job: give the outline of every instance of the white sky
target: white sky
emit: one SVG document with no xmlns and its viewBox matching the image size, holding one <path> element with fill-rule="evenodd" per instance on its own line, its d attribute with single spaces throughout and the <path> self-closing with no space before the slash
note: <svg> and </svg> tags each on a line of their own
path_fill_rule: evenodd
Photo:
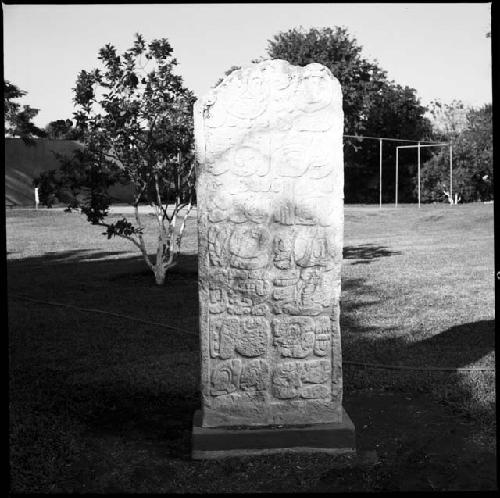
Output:
<svg viewBox="0 0 500 498">
<path fill-rule="evenodd" d="M 130 47 L 136 32 L 141 33 L 148 42 L 155 38 L 166 37 L 173 47 L 185 84 L 199 96 L 204 95 L 231 65 L 247 65 L 252 59 L 266 54 L 267 40 L 277 33 L 302 25 L 306 29 L 310 27 L 345 26 L 363 47 L 363 54 L 371 60 L 376 59 L 392 80 L 415 88 L 424 105 L 437 98 L 446 103 L 458 98 L 468 105 L 478 106 L 491 101 L 491 39 L 485 36 L 490 29 L 491 3 L 395 4 L 328 4 L 256 4 L 38 5 L 2 5 L 4 16 L 4 76 L 29 94 L 21 101 L 41 110 L 34 123 L 43 127 L 51 120 L 73 118 L 72 92 L 79 70 L 98 67 L 97 51 L 108 42 L 115 45 L 120 52 Z"/>
</svg>

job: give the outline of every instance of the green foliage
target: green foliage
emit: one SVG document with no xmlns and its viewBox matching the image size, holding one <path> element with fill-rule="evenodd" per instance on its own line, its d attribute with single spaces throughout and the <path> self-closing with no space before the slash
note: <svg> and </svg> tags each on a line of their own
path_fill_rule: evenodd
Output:
<svg viewBox="0 0 500 498">
<path fill-rule="evenodd" d="M 465 109 L 461 102 L 455 101 L 451 104 L 444 106 L 446 119 L 438 122 L 437 129 L 437 135 L 442 139 L 452 144 L 453 158 L 453 192 L 459 193 L 462 201 L 467 202 L 481 200 L 485 201 L 493 199 L 494 191 L 493 151 L 492 130 L 492 105 L 488 104 L 478 109 Z M 422 199 L 427 202 L 444 198 L 444 190 L 449 190 L 449 154 L 448 147 L 434 153 L 422 168 Z"/>
<path fill-rule="evenodd" d="M 413 88 L 401 86 L 387 79 L 386 72 L 378 66 L 377 62 L 371 62 L 362 56 L 362 48 L 344 27 L 327 28 L 318 29 L 313 28 L 308 31 L 301 29 L 293 29 L 277 34 L 268 43 L 268 55 L 272 58 L 283 59 L 294 65 L 303 66 L 313 62 L 325 65 L 340 82 L 343 95 L 343 106 L 345 118 L 344 131 L 345 135 L 363 135 L 368 136 L 422 140 L 431 134 L 430 122 L 424 117 L 425 109 L 420 103 Z M 345 177 L 345 192 L 346 202 L 374 202 L 378 200 L 379 156 L 379 142 L 346 137 L 344 141 Z M 403 156 L 401 163 L 400 187 L 399 194 L 402 201 L 411 200 L 413 193 L 411 161 Z M 384 150 L 384 163 L 390 166 L 391 174 L 383 174 L 383 190 L 386 201 L 394 196 L 394 176 L 393 172 L 394 156 L 394 142 Z"/>
<path fill-rule="evenodd" d="M 116 235 L 120 236 L 121 235 L 130 236 L 139 233 L 143 233 L 143 228 L 139 229 L 134 227 L 130 222 L 128 222 L 126 218 L 122 218 L 113 224 L 109 225 L 104 235 L 107 235 L 108 239 Z"/>
<path fill-rule="evenodd" d="M 375 137 L 399 138 L 418 141 L 419 140 L 432 140 L 432 126 L 425 116 L 426 108 L 421 105 L 414 89 L 391 82 L 386 83 L 380 91 L 371 96 L 371 110 L 365 123 L 365 135 Z M 346 197 L 354 202 L 373 202 L 379 199 L 379 143 L 374 140 L 364 140 L 359 149 L 345 147 L 346 175 L 346 183 L 345 187 Z M 401 149 L 399 156 L 399 169 L 398 196 L 401 202 L 410 202 L 415 200 L 417 195 L 413 190 L 417 167 L 416 149 Z M 383 202 L 391 202 L 394 198 L 395 177 L 394 179 L 395 149 L 396 145 L 412 145 L 416 142 L 385 142 L 383 144 Z M 422 149 L 422 158 L 428 154 L 427 149 Z"/>
<path fill-rule="evenodd" d="M 28 145 L 34 145 L 34 138 L 38 137 L 41 138 L 45 137 L 45 132 L 32 123 L 32 119 L 39 113 L 38 109 L 33 108 L 28 105 L 22 105 L 13 101 L 28 94 L 7 80 L 4 80 L 4 110 L 5 134 L 15 137 L 19 137 Z"/>
<path fill-rule="evenodd" d="M 74 91 L 76 129 L 70 120 L 59 120 L 48 124 L 47 130 L 52 138 L 84 137 L 86 148 L 85 156 L 77 152 L 69 161 L 70 169 L 63 163 L 64 176 L 61 180 L 67 190 L 73 191 L 77 188 L 90 188 L 90 176 L 79 173 L 88 169 L 88 164 L 93 163 L 93 175 L 100 180 L 93 190 L 103 185 L 102 178 L 110 174 L 109 166 L 102 166 L 111 162 L 121 171 L 121 181 L 134 183 L 136 201 L 157 202 L 155 175 L 159 177 L 161 198 L 170 203 L 177 195 L 179 185 L 181 197 L 186 199 L 193 193 L 194 181 L 192 176 L 193 156 L 192 148 L 193 140 L 192 106 L 195 99 L 193 94 L 183 86 L 182 78 L 174 73 L 177 62 L 172 56 L 172 49 L 166 39 L 153 40 L 148 46 L 140 34 L 136 36 L 133 46 L 119 57 L 114 46 L 108 44 L 99 51 L 99 58 L 105 69 L 83 70 L 79 73 Z M 88 211 L 94 220 L 103 220 L 107 206 L 102 197 L 95 197 L 96 204 Z M 117 178 L 111 174 L 106 183 L 111 185 Z M 72 202 L 79 206 L 78 196 L 72 196 Z M 46 185 L 45 196 L 50 194 L 50 185 Z M 178 159 L 179 152 L 182 158 L 179 168 Z"/>
<path fill-rule="evenodd" d="M 121 170 L 116 164 L 89 148 L 75 150 L 69 157 L 62 154 L 54 153 L 60 164 L 59 168 L 43 172 L 36 180 L 39 190 L 40 202 L 48 207 L 59 202 L 65 203 L 70 210 L 79 208 L 87 217 L 90 222 L 95 223 L 101 222 L 107 214 L 111 199 L 108 193 L 109 187 L 119 181 L 124 181 Z"/>
<path fill-rule="evenodd" d="M 177 214 L 186 206 L 191 209 L 194 187 L 193 119 L 192 114 L 195 97 L 184 85 L 181 77 L 175 73 L 177 64 L 172 48 L 167 39 L 157 39 L 148 44 L 141 35 L 137 34 L 133 46 L 120 55 L 112 44 L 108 44 L 99 50 L 98 57 L 102 67 L 89 71 L 83 70 L 78 74 L 74 94 L 76 128 L 84 137 L 85 153 L 77 153 L 63 169 L 58 189 L 70 192 L 69 208 L 79 207 L 91 223 L 105 226 L 107 237 L 119 236 L 132 241 L 141 251 L 148 267 L 154 271 L 157 283 L 163 283 L 165 270 L 174 264 L 174 253 L 178 255 L 184 222 L 179 225 L 175 234 Z M 115 223 L 104 222 L 111 200 L 106 190 L 117 181 L 133 184 L 136 226 L 125 219 Z M 154 265 L 150 259 L 142 237 L 142 228 L 138 208 L 140 201 L 148 203 L 155 207 L 159 231 L 157 256 Z M 54 185 L 54 176 L 47 175 L 46 189 Z M 173 214 L 167 214 L 168 204 L 174 204 Z M 51 194 L 50 190 L 44 192 L 42 198 Z"/>
<path fill-rule="evenodd" d="M 83 140 L 83 135 L 82 130 L 77 128 L 73 126 L 73 122 L 69 119 L 65 120 L 61 119 L 59 120 L 51 121 L 45 128 L 46 137 L 50 139 L 59 140 Z"/>
<path fill-rule="evenodd" d="M 441 140 L 444 142 L 456 139 L 460 133 L 465 130 L 467 123 L 467 114 L 468 110 L 461 100 L 454 100 L 449 103 L 441 103 L 439 100 L 431 101 L 428 111 L 432 118 L 433 134 L 436 140 Z"/>
<path fill-rule="evenodd" d="M 193 94 L 183 86 L 182 78 L 174 73 L 177 62 L 172 56 L 172 48 L 166 39 L 153 40 L 148 46 L 141 35 L 137 35 L 133 47 L 119 56 L 113 46 L 108 44 L 99 51 L 99 58 L 104 66 L 104 70 L 80 71 L 75 89 L 75 103 L 78 108 L 75 117 L 80 128 L 86 130 L 87 141 L 100 140 L 99 147 L 106 151 L 107 155 L 119 164 L 124 174 L 135 185 L 137 201 L 144 197 L 148 202 L 157 203 L 156 177 L 160 178 L 159 192 L 166 203 L 177 195 L 177 187 L 181 188 L 185 196 L 189 196 L 194 186 L 192 171 L 193 156 L 192 152 L 193 138 L 192 107 L 195 99 Z M 183 157 L 178 166 L 178 153 Z"/>
</svg>

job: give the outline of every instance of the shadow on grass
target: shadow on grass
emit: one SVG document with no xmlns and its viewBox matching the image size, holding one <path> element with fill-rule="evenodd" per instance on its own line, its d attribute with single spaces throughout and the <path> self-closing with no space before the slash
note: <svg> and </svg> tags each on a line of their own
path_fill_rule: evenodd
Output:
<svg viewBox="0 0 500 498">
<path fill-rule="evenodd" d="M 199 408 L 199 352 L 197 256 L 181 255 L 178 265 L 168 272 L 166 284 L 162 286 L 155 285 L 153 275 L 140 256 L 100 261 L 108 253 L 81 251 L 65 251 L 8 263 L 9 293 L 49 302 L 54 302 L 126 315 L 148 322 L 162 323 L 187 330 L 189 334 L 138 322 L 131 322 L 126 318 L 114 317 L 24 301 L 13 297 L 10 301 L 11 390 L 15 399 L 23 393 L 24 402 L 35 403 L 43 411 L 68 418 L 98 434 L 113 434 L 132 439 L 151 439 L 167 441 L 173 455 L 188 459 L 190 448 L 184 433 L 190 430 L 194 411 Z M 31 313 L 36 319 L 22 319 Z"/>
<path fill-rule="evenodd" d="M 42 299 L 131 315 L 153 322 L 168 323 L 193 331 L 189 336 L 171 333 L 168 329 L 70 310 L 51 313 L 51 307 L 11 300 L 9 313 L 11 342 L 11 391 L 15 420 L 21 420 L 28 410 L 35 426 L 27 430 L 18 430 L 15 442 L 19 459 L 11 464 L 18 467 L 26 465 L 25 455 L 41 448 L 40 455 L 55 455 L 50 470 L 56 476 L 63 473 L 65 464 L 54 443 L 57 439 L 58 423 L 64 424 L 78 441 L 77 452 L 85 451 L 87 434 L 96 439 L 119 441 L 108 467 L 128 467 L 127 455 L 141 451 L 150 440 L 145 459 L 173 458 L 190 465 L 190 436 L 193 413 L 200 405 L 199 385 L 200 371 L 199 357 L 197 256 L 183 255 L 167 277 L 166 286 L 157 286 L 140 256 L 101 261 L 102 253 L 68 251 L 24 260 L 8 265 L 9 288 L 12 292 Z M 452 327 L 435 336 L 417 343 L 407 343 L 400 339 L 384 338 L 359 324 L 355 315 L 361 307 L 377 305 L 378 292 L 363 279 L 343 279 L 343 290 L 358 293 L 362 298 L 350 301 L 342 307 L 342 328 L 350 331 L 343 359 L 384 363 L 409 362 L 418 358 L 430 362 L 436 351 L 449 362 L 446 366 L 459 367 L 475 362 L 494 348 L 494 322 L 490 320 Z M 366 435 L 361 430 L 368 422 L 367 407 L 385 406 L 383 395 L 376 401 L 361 397 L 359 402 L 349 404 L 350 389 L 347 385 L 346 404 L 356 426 L 362 447 L 391 439 L 395 433 L 430 439 L 428 429 L 417 420 L 409 427 L 406 420 L 420 407 L 409 406 L 380 433 L 384 414 L 374 414 L 381 418 Z M 367 262 L 394 254 L 385 248 L 370 246 L 346 248 L 347 257 Z M 408 441 L 408 468 L 398 469 L 402 476 L 412 471 L 412 442 Z M 31 265 L 62 261 L 66 262 L 29 272 Z M 86 477 L 72 488 L 81 491 L 92 477 Z M 24 471 L 31 477 L 38 461 L 31 461 Z M 35 427 L 41 413 L 47 420 L 46 426 Z M 88 453 L 90 459 L 104 459 L 108 455 Z M 46 475 L 30 490 L 39 492 Z M 52 427 L 55 432 L 47 433 L 44 427 Z M 378 374 L 371 371 L 368 375 L 376 379 Z"/>
<path fill-rule="evenodd" d="M 387 247 L 368 244 L 356 246 L 346 246 L 343 250 L 343 259 L 353 259 L 360 260 L 352 263 L 354 265 L 361 264 L 368 264 L 373 260 L 394 255 L 401 255 L 402 253 L 398 251 L 390 251 Z"/>
<path fill-rule="evenodd" d="M 489 353 L 495 350 L 495 320 L 481 320 L 474 322 L 454 326 L 438 334 L 426 339 L 419 341 L 408 346 L 408 351 L 410 355 L 423 357 L 429 354 L 429 351 L 446 351 L 446 359 L 440 358 L 453 368 L 466 367 L 476 362 Z"/>
<path fill-rule="evenodd" d="M 457 369 L 471 366 L 493 351 L 495 347 L 495 320 L 483 320 L 454 326 L 435 335 L 415 342 L 407 342 L 404 338 L 391 337 L 385 338 L 380 336 L 384 333 L 391 332 L 391 329 L 378 330 L 367 327 L 353 327 L 352 321 L 349 316 L 344 315 L 341 324 L 341 328 L 349 330 L 349 344 L 344 350 L 343 359 L 347 360 L 385 364 Z M 365 333 L 370 332 L 378 332 L 372 335 Z"/>
<path fill-rule="evenodd" d="M 112 256 L 123 254 L 121 251 L 96 251 L 81 249 L 74 249 L 76 250 L 56 251 L 49 251 L 42 255 L 25 259 L 13 260 L 8 261 L 8 264 L 14 266 L 21 266 L 25 268 L 34 266 L 43 265 L 83 262 L 97 260 L 103 260 Z"/>
</svg>

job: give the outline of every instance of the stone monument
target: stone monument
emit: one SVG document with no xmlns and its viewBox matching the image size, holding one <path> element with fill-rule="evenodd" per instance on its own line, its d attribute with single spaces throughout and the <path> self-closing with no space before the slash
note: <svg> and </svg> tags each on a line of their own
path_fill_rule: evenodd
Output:
<svg viewBox="0 0 500 498">
<path fill-rule="evenodd" d="M 195 105 L 195 123 L 199 249 L 199 279 L 202 411 L 196 413 L 193 428 L 193 458 L 206 458 L 237 454 L 265 453 L 283 451 L 323 451 L 335 453 L 354 451 L 354 428 L 342 405 L 342 369 L 339 307 L 343 235 L 343 110 L 340 84 L 326 67 L 315 63 L 300 68 L 282 60 L 269 60 L 233 72 Z"/>
</svg>

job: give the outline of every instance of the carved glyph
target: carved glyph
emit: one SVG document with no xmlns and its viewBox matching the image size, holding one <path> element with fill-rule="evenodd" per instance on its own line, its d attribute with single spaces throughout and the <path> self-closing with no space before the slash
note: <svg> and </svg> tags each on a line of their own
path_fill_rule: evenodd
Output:
<svg viewBox="0 0 500 498">
<path fill-rule="evenodd" d="M 331 422 L 340 421 L 342 389 L 339 317 L 340 278 L 343 237 L 343 164 L 342 145 L 343 117 L 340 85 L 327 68 L 318 64 L 297 67 L 280 60 L 270 60 L 233 72 L 195 106 L 195 121 L 199 239 L 200 310 L 203 426 Z"/>
</svg>

